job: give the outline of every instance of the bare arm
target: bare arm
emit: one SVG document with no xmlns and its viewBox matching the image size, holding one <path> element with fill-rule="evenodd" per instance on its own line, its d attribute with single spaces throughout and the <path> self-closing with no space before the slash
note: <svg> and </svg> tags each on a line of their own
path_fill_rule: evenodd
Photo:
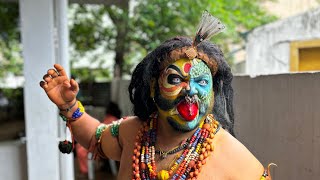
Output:
<svg viewBox="0 0 320 180">
<path fill-rule="evenodd" d="M 78 103 L 76 103 L 76 96 L 79 91 L 79 87 L 78 83 L 74 80 L 68 78 L 66 73 L 63 67 L 59 64 L 55 64 L 53 69 L 49 69 L 43 77 L 43 81 L 40 82 L 40 85 L 44 90 L 51 101 L 56 104 L 59 109 L 61 114 L 71 120 L 72 114 L 79 108 Z M 85 112 L 81 117 L 72 122 L 71 123 L 72 132 L 76 140 L 83 146 L 88 149 L 92 143 L 92 142 L 96 142 L 95 137 L 95 133 L 96 129 L 100 122 Z M 113 137 L 105 135 L 104 134 L 102 143 L 103 151 L 109 151 L 111 148 L 116 150 L 119 145 L 118 141 L 115 141 Z M 111 156 L 115 155 L 112 153 L 107 153 Z M 69 111 L 64 111 L 69 108 L 71 108 Z M 109 132 L 109 129 L 105 130 Z"/>
<path fill-rule="evenodd" d="M 224 167 L 220 170 L 226 175 L 228 175 L 228 179 L 239 179 L 256 180 L 260 179 L 264 171 L 264 167 L 262 165 L 250 151 L 240 142 L 223 129 L 217 136 L 215 153 L 218 158 L 219 163 L 215 162 L 221 167 Z"/>
</svg>

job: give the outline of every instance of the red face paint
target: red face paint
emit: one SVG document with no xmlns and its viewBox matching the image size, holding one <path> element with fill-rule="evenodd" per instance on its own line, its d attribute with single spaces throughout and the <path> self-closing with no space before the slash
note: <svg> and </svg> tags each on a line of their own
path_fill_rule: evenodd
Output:
<svg viewBox="0 0 320 180">
<path fill-rule="evenodd" d="M 197 103 L 189 103 L 185 101 L 180 102 L 177 106 L 177 110 L 181 116 L 183 118 L 187 121 L 191 121 L 195 119 L 198 114 L 198 112 L 199 108 Z"/>
<path fill-rule="evenodd" d="M 192 65 L 190 64 L 192 63 L 187 63 L 184 65 L 184 69 L 185 73 L 189 73 L 190 70 Z"/>
</svg>

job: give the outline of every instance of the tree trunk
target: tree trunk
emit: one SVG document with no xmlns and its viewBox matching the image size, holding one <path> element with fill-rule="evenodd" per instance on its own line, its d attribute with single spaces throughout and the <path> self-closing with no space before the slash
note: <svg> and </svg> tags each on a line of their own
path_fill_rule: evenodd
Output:
<svg viewBox="0 0 320 180">
<path fill-rule="evenodd" d="M 111 19 L 116 28 L 117 32 L 115 50 L 116 57 L 115 55 L 114 74 L 114 78 L 122 78 L 123 72 L 124 57 L 125 53 L 128 49 L 128 45 L 127 47 L 126 42 L 128 31 L 129 10 L 129 0 L 123 0 L 117 7 L 121 9 L 123 11 L 121 15 L 118 14 L 113 10 L 109 7 L 107 7 L 108 12 Z"/>
<path fill-rule="evenodd" d="M 116 78 L 120 79 L 122 76 L 123 72 L 122 68 L 124 59 L 124 53 L 122 49 L 122 51 L 120 50 L 118 51 L 116 51 L 115 61 L 114 68 L 114 78 Z"/>
</svg>

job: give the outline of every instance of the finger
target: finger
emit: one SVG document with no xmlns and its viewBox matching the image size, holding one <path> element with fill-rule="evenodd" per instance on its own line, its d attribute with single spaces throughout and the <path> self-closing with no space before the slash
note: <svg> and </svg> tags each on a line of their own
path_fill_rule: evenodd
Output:
<svg viewBox="0 0 320 180">
<path fill-rule="evenodd" d="M 47 83 L 44 81 L 40 81 L 40 85 L 43 89 L 47 89 L 48 87 Z"/>
<path fill-rule="evenodd" d="M 63 83 L 63 97 L 65 101 L 72 101 L 75 97 L 77 92 L 74 91 L 72 86 L 71 85 L 70 81 L 71 83 L 71 81 L 67 79 L 67 81 L 66 79 Z"/>
<path fill-rule="evenodd" d="M 77 92 L 79 91 L 79 86 L 77 82 L 73 79 L 71 79 L 70 82 L 72 91 Z"/>
<path fill-rule="evenodd" d="M 54 64 L 54 66 L 60 75 L 65 76 L 67 76 L 67 74 L 63 67 L 59 64 Z"/>
<path fill-rule="evenodd" d="M 63 86 L 68 89 L 71 87 L 69 80 L 65 80 L 63 83 Z"/>
<path fill-rule="evenodd" d="M 60 75 L 58 73 L 55 69 L 50 69 L 47 71 L 47 75 L 48 73 L 51 77 L 52 75 L 52 78 L 54 78 Z"/>
<path fill-rule="evenodd" d="M 51 82 L 52 80 L 51 76 L 47 74 L 43 76 L 43 80 L 45 80 L 47 82 Z"/>
</svg>

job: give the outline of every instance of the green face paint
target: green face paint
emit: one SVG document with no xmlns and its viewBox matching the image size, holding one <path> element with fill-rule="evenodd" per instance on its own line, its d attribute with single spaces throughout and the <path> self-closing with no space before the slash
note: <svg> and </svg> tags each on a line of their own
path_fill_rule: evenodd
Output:
<svg viewBox="0 0 320 180">
<path fill-rule="evenodd" d="M 158 86 L 155 97 L 160 115 L 166 119 L 172 127 L 180 131 L 190 131 L 194 129 L 203 121 L 207 114 L 211 112 L 213 105 L 213 99 L 212 76 L 209 68 L 202 60 L 196 59 L 192 60 L 184 59 L 180 59 L 168 66 L 161 74 L 158 81 Z"/>
</svg>

